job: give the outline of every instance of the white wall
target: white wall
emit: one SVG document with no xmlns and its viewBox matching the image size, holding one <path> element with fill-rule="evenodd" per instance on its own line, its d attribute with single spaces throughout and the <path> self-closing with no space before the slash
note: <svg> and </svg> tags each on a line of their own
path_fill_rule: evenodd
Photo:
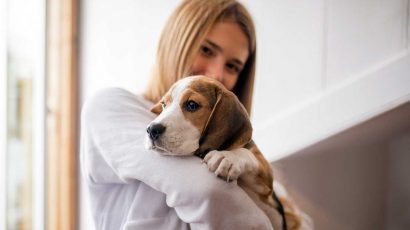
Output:
<svg viewBox="0 0 410 230">
<path fill-rule="evenodd" d="M 259 51 L 267 49 L 267 53 L 262 53 L 259 58 L 254 111 L 254 138 L 269 160 L 273 161 L 284 157 L 365 121 L 377 115 L 390 110 L 410 100 L 410 66 L 409 39 L 410 24 L 409 9 L 410 5 L 408 0 L 381 0 L 377 1 L 367 0 L 347 0 L 283 1 L 258 2 L 256 18 L 260 34 Z"/>
<path fill-rule="evenodd" d="M 141 91 L 145 85 L 155 58 L 157 40 L 165 21 L 178 1 L 141 1 L 127 0 L 121 1 L 99 0 L 88 0 L 86 1 L 81 1 L 80 38 L 80 65 L 81 87 L 81 102 L 91 94 L 100 88 L 109 87 L 121 87 L 129 90 L 135 92 Z"/>
</svg>

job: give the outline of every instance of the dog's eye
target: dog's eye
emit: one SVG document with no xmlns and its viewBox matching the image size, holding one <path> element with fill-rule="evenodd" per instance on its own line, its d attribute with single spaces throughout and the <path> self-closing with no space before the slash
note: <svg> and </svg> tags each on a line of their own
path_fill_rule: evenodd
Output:
<svg viewBox="0 0 410 230">
<path fill-rule="evenodd" d="M 161 105 L 164 110 L 166 106 L 165 102 L 161 102 Z"/>
<path fill-rule="evenodd" d="M 200 105 L 194 101 L 190 100 L 188 102 L 187 100 L 186 107 L 187 111 L 192 112 L 193 112 L 199 109 Z"/>
</svg>

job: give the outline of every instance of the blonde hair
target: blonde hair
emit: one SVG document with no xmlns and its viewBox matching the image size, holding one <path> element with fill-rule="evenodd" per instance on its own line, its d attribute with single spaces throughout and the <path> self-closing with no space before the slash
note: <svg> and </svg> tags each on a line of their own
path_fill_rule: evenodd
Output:
<svg viewBox="0 0 410 230">
<path fill-rule="evenodd" d="M 209 31 L 216 22 L 227 20 L 236 22 L 247 36 L 249 43 L 249 56 L 233 90 L 250 115 L 251 110 L 256 60 L 256 39 L 253 21 L 249 13 L 243 5 L 234 0 L 184 0 L 177 8 L 170 17 L 163 30 L 160 39 L 157 50 L 157 57 L 153 72 L 143 96 L 150 101 L 157 102 L 177 80 L 189 75 L 190 73 L 193 60 L 198 53 L 201 45 Z"/>
</svg>

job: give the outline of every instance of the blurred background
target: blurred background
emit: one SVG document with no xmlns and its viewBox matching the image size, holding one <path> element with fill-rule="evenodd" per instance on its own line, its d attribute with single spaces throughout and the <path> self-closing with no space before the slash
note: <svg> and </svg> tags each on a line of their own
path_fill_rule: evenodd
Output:
<svg viewBox="0 0 410 230">
<path fill-rule="evenodd" d="M 317 0 L 311 1 L 289 0 L 242 0 L 254 17 L 257 31 L 258 57 L 252 117 L 254 128 L 254 139 L 274 167 L 275 177 L 287 185 L 295 200 L 315 221 L 316 229 L 410 229 L 410 110 L 410 0 Z M 81 179 L 78 153 L 80 125 L 79 120 L 82 103 L 97 90 L 107 87 L 122 87 L 134 93 L 141 92 L 147 81 L 154 61 L 158 39 L 165 21 L 179 2 L 175 0 L 138 1 L 132 0 L 110 1 L 106 0 L 0 0 L 0 229 L 94 229 Z"/>
</svg>

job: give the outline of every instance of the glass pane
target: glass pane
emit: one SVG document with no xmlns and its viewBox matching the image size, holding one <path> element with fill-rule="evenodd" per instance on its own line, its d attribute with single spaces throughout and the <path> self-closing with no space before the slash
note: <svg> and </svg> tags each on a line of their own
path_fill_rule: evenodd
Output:
<svg viewBox="0 0 410 230">
<path fill-rule="evenodd" d="M 35 31 L 32 24 L 35 20 L 34 2 L 29 0 L 8 0 L 7 3 L 7 98 L 7 141 L 6 172 L 7 176 L 6 183 L 6 228 L 9 230 L 32 229 L 33 202 L 32 198 L 33 150 L 32 144 L 33 136 L 32 126 L 33 122 L 33 80 L 36 70 L 35 53 Z"/>
</svg>

